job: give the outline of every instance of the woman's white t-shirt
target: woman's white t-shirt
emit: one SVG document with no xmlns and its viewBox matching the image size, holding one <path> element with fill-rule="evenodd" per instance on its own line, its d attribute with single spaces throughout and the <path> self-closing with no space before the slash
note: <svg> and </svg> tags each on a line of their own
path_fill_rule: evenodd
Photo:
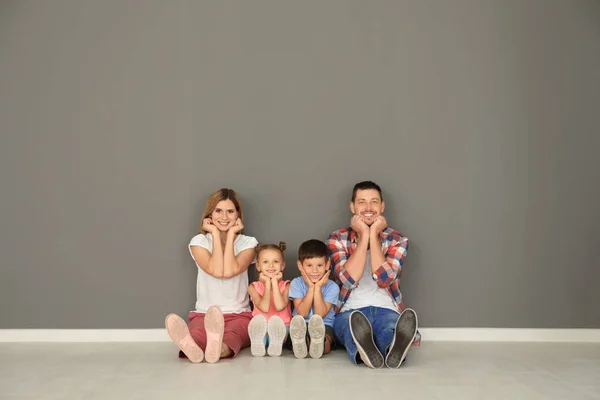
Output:
<svg viewBox="0 0 600 400">
<path fill-rule="evenodd" d="M 215 305 L 221 308 L 223 313 L 238 313 L 251 311 L 249 303 L 248 290 L 248 273 L 244 272 L 234 277 L 228 279 L 218 278 L 214 278 L 202 270 L 198 265 L 196 313 L 206 313 L 209 307 Z M 253 237 L 238 234 L 234 242 L 234 255 L 237 257 L 239 253 L 244 250 L 254 248 L 259 242 Z M 213 244 L 211 233 L 199 234 L 193 237 L 188 246 L 191 254 L 191 246 L 199 246 L 205 248 L 212 254 Z"/>
</svg>

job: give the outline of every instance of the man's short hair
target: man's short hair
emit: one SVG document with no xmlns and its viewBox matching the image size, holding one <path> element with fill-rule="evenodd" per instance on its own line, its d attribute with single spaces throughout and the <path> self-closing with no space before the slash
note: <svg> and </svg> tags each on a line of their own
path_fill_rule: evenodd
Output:
<svg viewBox="0 0 600 400">
<path fill-rule="evenodd" d="M 356 184 L 353 189 L 351 202 L 355 202 L 356 194 L 358 190 L 368 190 L 370 189 L 377 190 L 380 196 L 381 200 L 383 200 L 382 191 L 379 185 L 371 181 L 363 181 Z"/>
<path fill-rule="evenodd" d="M 306 259 L 313 258 L 317 258 L 324 257 L 326 260 L 329 259 L 329 252 L 328 248 L 326 244 L 320 240 L 316 239 L 312 239 L 304 242 L 300 245 L 298 252 L 298 259 L 301 263 Z"/>
</svg>

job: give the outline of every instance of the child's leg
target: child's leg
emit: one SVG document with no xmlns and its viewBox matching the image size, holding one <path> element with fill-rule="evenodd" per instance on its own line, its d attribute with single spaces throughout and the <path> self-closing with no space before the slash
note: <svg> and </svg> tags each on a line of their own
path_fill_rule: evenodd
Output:
<svg viewBox="0 0 600 400">
<path fill-rule="evenodd" d="M 323 355 L 324 351 L 325 341 L 325 337 L 326 329 L 322 317 L 319 315 L 315 314 L 309 319 L 308 329 L 310 340 L 309 353 L 312 358 L 319 358 Z"/>
<path fill-rule="evenodd" d="M 323 355 L 327 354 L 332 351 L 335 347 L 335 341 L 333 333 L 331 334 L 326 333 L 325 335 L 324 344 L 324 348 Z M 306 342 L 307 340 L 307 345 L 310 346 L 310 338 L 307 333 Z"/>
<path fill-rule="evenodd" d="M 287 330 L 286 326 L 280 316 L 275 315 L 268 320 L 267 327 L 269 339 L 269 343 L 267 352 L 269 356 L 273 356 L 277 357 L 282 355 L 282 347 L 287 335 Z"/>
<path fill-rule="evenodd" d="M 305 321 L 305 318 L 299 315 L 297 315 L 292 318 L 290 325 L 290 339 L 288 342 L 292 349 L 294 353 L 295 357 L 301 359 L 306 357 L 308 352 L 307 343 L 308 332 L 307 331 L 307 325 Z"/>
<path fill-rule="evenodd" d="M 250 346 L 250 338 L 248 332 L 249 324 L 252 318 L 252 314 L 249 311 L 244 313 L 236 314 L 224 314 L 225 322 L 225 327 L 224 331 L 223 342 L 232 352 L 232 357 L 237 356 L 242 348 Z"/>
<path fill-rule="evenodd" d="M 323 354 L 327 354 L 333 349 L 335 345 L 335 341 L 334 340 L 335 336 L 333 327 L 329 325 L 325 325 L 325 343 L 324 350 Z"/>
<path fill-rule="evenodd" d="M 249 324 L 247 329 L 250 340 L 251 354 L 256 357 L 261 357 L 266 354 L 267 338 L 267 321 L 264 315 L 258 314 L 252 318 Z"/>
<path fill-rule="evenodd" d="M 335 349 L 336 344 L 335 339 L 335 335 L 333 327 L 329 325 L 325 325 L 324 347 L 323 351 L 323 355 L 328 354 L 331 350 Z M 307 331 L 306 336 L 306 341 L 308 346 L 310 346 L 310 337 Z"/>
</svg>

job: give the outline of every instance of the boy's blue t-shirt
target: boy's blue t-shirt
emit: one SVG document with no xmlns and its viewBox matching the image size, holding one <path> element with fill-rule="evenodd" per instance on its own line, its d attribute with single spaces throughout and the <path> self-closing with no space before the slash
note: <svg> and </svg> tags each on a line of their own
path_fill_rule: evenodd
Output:
<svg viewBox="0 0 600 400">
<path fill-rule="evenodd" d="M 334 307 L 337 303 L 339 294 L 339 288 L 337 284 L 330 280 L 321 289 L 324 301 L 332 304 L 333 305 L 327 315 L 323 319 L 325 324 L 333 327 L 335 311 L 334 312 Z M 298 298 L 304 298 L 308 291 L 308 287 L 301 276 L 293 279 L 289 288 L 289 296 L 290 300 Z M 314 314 L 314 304 L 311 308 L 307 318 L 305 318 L 306 322 L 309 322 L 310 317 Z M 293 311 L 293 316 L 297 315 L 295 308 Z"/>
</svg>

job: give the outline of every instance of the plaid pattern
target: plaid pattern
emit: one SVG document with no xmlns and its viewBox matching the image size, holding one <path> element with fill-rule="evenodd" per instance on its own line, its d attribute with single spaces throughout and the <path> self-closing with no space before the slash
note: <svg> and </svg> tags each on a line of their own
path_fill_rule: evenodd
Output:
<svg viewBox="0 0 600 400">
<path fill-rule="evenodd" d="M 409 242 L 401 233 L 388 227 L 380 233 L 380 240 L 386 261 L 375 270 L 373 277 L 380 288 L 385 288 L 396 304 L 400 313 L 405 309 L 400 288 L 400 277 L 403 265 L 406 258 Z M 340 285 L 340 293 L 335 310 L 337 314 L 349 298 L 351 291 L 359 285 L 344 267 L 345 264 L 357 246 L 358 234 L 350 228 L 343 228 L 332 233 L 329 237 L 327 243 L 329 249 L 334 271 L 334 278 Z M 420 345 L 420 333 L 417 333 L 413 344 Z"/>
</svg>

